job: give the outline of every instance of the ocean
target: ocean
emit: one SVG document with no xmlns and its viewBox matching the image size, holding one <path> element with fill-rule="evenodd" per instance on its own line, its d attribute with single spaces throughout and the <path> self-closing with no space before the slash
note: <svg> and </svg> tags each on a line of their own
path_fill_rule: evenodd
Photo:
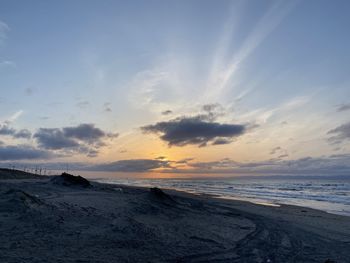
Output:
<svg viewBox="0 0 350 263">
<path fill-rule="evenodd" d="M 142 178 L 133 176 L 129 178 L 100 178 L 95 180 L 99 182 L 134 186 L 155 187 L 178 190 L 198 194 L 210 194 L 217 198 L 221 198 L 242 200 L 260 204 L 277 206 L 281 204 L 286 204 L 302 206 L 322 210 L 331 213 L 350 216 L 350 178 L 309 178 L 301 177 L 297 178 L 269 177 L 255 177 L 207 178 Z"/>
</svg>

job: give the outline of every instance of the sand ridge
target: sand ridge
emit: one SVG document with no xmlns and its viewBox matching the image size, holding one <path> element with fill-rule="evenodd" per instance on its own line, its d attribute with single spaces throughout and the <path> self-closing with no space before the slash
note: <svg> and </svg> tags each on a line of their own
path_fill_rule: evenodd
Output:
<svg viewBox="0 0 350 263">
<path fill-rule="evenodd" d="M 329 259 L 338 262 L 349 262 L 350 254 L 350 218 L 341 216 L 332 215 L 316 210 L 292 206 L 269 207 L 237 201 L 216 199 L 206 196 L 199 196 L 173 191 L 108 185 L 93 183 L 91 187 L 57 184 L 51 178 L 25 180 L 0 180 L 0 262 L 325 262 Z"/>
</svg>

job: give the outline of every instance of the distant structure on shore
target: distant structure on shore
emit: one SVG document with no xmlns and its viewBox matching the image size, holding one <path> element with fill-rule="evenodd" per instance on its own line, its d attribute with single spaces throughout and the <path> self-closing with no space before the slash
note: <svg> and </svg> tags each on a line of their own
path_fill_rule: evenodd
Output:
<svg viewBox="0 0 350 263">
<path fill-rule="evenodd" d="M 57 169 L 50 169 L 46 167 L 40 166 L 42 165 L 29 164 L 25 164 L 21 165 L 17 164 L 8 164 L 2 169 L 6 169 L 14 171 L 21 171 L 27 173 L 29 173 L 34 175 L 45 176 L 56 174 L 60 174 L 64 172 L 67 173 L 70 171 L 69 168 L 69 164 L 62 164 L 62 166 Z"/>
<path fill-rule="evenodd" d="M 51 175 L 51 170 L 48 169 L 40 166 L 31 167 L 25 166 L 27 165 L 16 167 L 16 165 L 14 165 L 10 164 L 9 166 L 8 164 L 8 168 L 0 168 L 1 169 L 6 169 L 14 171 L 23 171 L 23 172 L 32 174 L 42 176 Z"/>
</svg>

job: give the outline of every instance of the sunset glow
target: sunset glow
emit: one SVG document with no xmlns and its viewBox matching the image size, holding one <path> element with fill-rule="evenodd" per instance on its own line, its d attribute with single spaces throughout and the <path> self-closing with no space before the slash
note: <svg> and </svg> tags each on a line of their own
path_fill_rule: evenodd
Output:
<svg viewBox="0 0 350 263">
<path fill-rule="evenodd" d="M 10 1 L 2 1 L 0 13 L 0 159 L 3 166 L 31 167 L 40 166 L 56 170 L 68 165 L 75 170 L 107 172 L 142 172 L 157 175 L 161 172 L 215 174 L 344 174 L 350 172 L 349 73 L 350 65 L 348 28 L 350 21 L 348 14 L 349 2 L 341 1 L 335 5 L 328 1 L 137 1 L 105 1 L 103 5 L 95 1 L 62 1 L 50 4 L 43 1 L 24 2 L 20 7 Z"/>
</svg>

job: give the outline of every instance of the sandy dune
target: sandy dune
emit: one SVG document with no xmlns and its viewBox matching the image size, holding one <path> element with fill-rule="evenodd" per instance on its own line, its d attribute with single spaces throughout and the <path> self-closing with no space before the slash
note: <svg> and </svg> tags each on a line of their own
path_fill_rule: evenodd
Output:
<svg viewBox="0 0 350 263">
<path fill-rule="evenodd" d="M 176 192 L 117 186 L 104 185 L 95 183 L 91 185 L 65 184 L 60 180 L 47 178 L 26 180 L 0 180 L 0 262 L 327 262 L 350 262 L 350 218 L 305 208 L 292 206 L 270 207 L 235 201 L 222 200 Z"/>
</svg>

